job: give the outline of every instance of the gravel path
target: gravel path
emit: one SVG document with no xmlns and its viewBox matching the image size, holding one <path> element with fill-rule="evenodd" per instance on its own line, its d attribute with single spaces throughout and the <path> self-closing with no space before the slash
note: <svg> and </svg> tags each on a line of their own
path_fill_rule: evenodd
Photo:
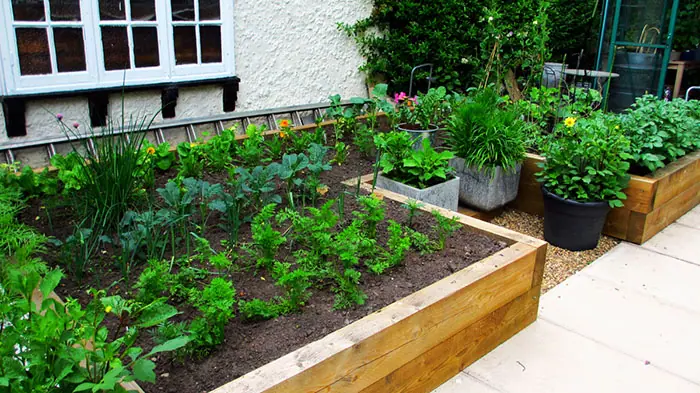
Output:
<svg viewBox="0 0 700 393">
<path fill-rule="evenodd" d="M 620 242 L 619 240 L 603 235 L 596 249 L 582 252 L 573 252 L 549 245 L 546 260 L 542 289 L 542 293 L 546 292 L 600 257 Z M 501 215 L 493 219 L 492 223 L 540 239 L 544 239 L 543 232 L 543 218 L 512 209 L 506 209 Z"/>
</svg>

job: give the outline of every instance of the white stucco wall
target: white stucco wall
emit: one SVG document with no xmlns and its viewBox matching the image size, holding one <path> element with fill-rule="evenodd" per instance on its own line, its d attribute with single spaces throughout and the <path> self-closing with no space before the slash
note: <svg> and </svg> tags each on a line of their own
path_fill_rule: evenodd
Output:
<svg viewBox="0 0 700 393">
<path fill-rule="evenodd" d="M 338 22 L 353 22 L 370 14 L 372 7 L 372 0 L 282 0 L 276 1 L 236 0 L 235 5 L 235 41 L 236 75 L 241 78 L 236 111 L 244 111 L 325 102 L 328 96 L 338 93 L 346 98 L 367 95 L 364 77 L 358 70 L 363 61 L 359 55 L 354 42 L 335 27 Z M 90 124 L 86 97 L 77 97 L 29 100 L 26 106 L 27 137 L 11 139 L 38 138 L 61 134 L 52 113 L 62 113 L 67 123 Z M 223 113 L 222 87 L 214 85 L 196 87 L 180 88 L 176 111 L 177 118 L 196 118 Z M 160 109 L 160 90 L 126 93 L 124 105 L 127 117 L 131 114 L 136 116 L 151 115 Z M 110 95 L 109 113 L 117 119 L 121 113 L 121 93 Z M 0 144 L 7 140 L 3 118 L 0 110 Z M 159 114 L 155 121 L 163 120 Z"/>
</svg>

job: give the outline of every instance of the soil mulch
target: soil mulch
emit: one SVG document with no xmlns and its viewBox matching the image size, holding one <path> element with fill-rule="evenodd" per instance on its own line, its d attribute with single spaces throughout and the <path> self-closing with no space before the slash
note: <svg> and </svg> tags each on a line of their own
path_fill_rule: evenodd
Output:
<svg viewBox="0 0 700 393">
<path fill-rule="evenodd" d="M 621 242 L 616 239 L 603 235 L 596 249 L 580 252 L 569 251 L 549 244 L 548 248 L 542 286 L 542 293 L 546 292 L 584 268 Z M 544 218 L 512 209 L 506 209 L 502 214 L 494 219 L 491 223 L 540 239 L 544 240 Z"/>
<path fill-rule="evenodd" d="M 286 315 L 273 320 L 252 323 L 237 316 L 227 325 L 225 342 L 203 359 L 174 360 L 169 354 L 156 356 L 158 380 L 156 384 L 140 384 L 147 392 L 168 392 L 197 393 L 210 391 L 255 369 L 351 323 L 505 248 L 505 243 L 461 227 L 447 242 L 444 250 L 427 255 L 410 252 L 402 265 L 393 268 L 381 276 L 373 275 L 362 266 L 361 288 L 367 295 L 366 304 L 346 310 L 336 311 L 332 309 L 335 294 L 326 286 L 319 286 L 312 289 L 313 294 L 301 313 Z M 130 294 L 129 288 L 123 281 L 111 258 L 112 250 L 108 248 L 82 283 L 68 275 L 56 292 L 63 297 L 73 296 L 84 302 L 89 301 L 84 289 L 89 285 L 110 289 L 110 293 Z M 69 208 L 52 209 L 52 226 L 48 223 L 44 201 L 34 200 L 22 214 L 21 219 L 46 234 L 65 240 L 74 227 Z M 242 268 L 228 274 L 241 299 L 261 298 L 266 301 L 281 293 L 264 271 L 255 271 L 245 261 Z M 347 188 L 340 182 L 372 172 L 372 160 L 352 151 L 346 163 L 323 175 L 322 181 L 331 187 L 324 200 L 335 198 Z M 407 211 L 399 203 L 386 199 L 386 218 L 403 223 L 407 222 Z M 218 252 L 224 248 L 218 243 L 229 235 L 215 226 L 219 218 L 210 221 L 206 236 Z M 435 221 L 429 213 L 421 213 L 414 223 L 414 229 L 426 234 L 432 234 Z M 359 209 L 354 197 L 346 196 L 345 221 L 352 220 L 352 211 Z M 378 244 L 384 245 L 388 237 L 386 220 L 378 227 Z M 206 181 L 225 183 L 226 174 L 207 173 L 204 177 Z M 177 320 L 191 319 L 199 315 L 197 311 L 184 307 Z M 175 175 L 173 170 L 158 177 L 156 183 L 159 187 Z M 51 265 L 61 266 L 56 252 L 52 251 L 45 257 Z M 247 224 L 240 233 L 242 243 L 250 240 L 250 230 Z M 130 275 L 133 283 L 145 266 L 140 264 Z M 143 334 L 141 341 L 144 348 L 152 345 L 148 334 Z M 287 258 L 292 250 L 281 249 L 278 258 Z"/>
</svg>

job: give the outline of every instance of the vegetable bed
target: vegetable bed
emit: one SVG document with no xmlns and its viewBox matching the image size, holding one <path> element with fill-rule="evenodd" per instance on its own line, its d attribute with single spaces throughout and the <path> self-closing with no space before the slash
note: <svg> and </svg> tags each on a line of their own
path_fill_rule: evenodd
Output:
<svg viewBox="0 0 700 393">
<path fill-rule="evenodd" d="M 457 214 L 426 206 L 417 211 L 408 209 L 407 201 L 390 193 L 376 192 L 370 196 L 366 184 L 343 185 L 343 181 L 371 172 L 374 160 L 350 148 L 344 163 L 322 173 L 318 179 L 317 200 L 304 199 L 296 188 L 293 200 L 300 212 L 313 205 L 339 220 L 328 232 L 337 234 L 351 225 L 358 212 L 384 211 L 384 218 L 377 221 L 376 242 L 382 261 L 389 261 L 394 253 L 404 253 L 403 258 L 379 268 L 361 257 L 352 268 L 357 273 L 356 288 L 341 290 L 331 276 L 314 279 L 292 311 L 278 309 L 288 298 L 290 289 L 276 282 L 274 268 L 261 264 L 251 223 L 245 222 L 238 230 L 237 246 L 232 245 L 224 214 L 212 208 L 202 215 L 196 208 L 188 219 L 191 224 L 202 222 L 203 217 L 209 217 L 202 226 L 192 225 L 192 236 L 207 240 L 186 245 L 179 239 L 174 256 L 166 243 L 163 259 L 170 267 L 166 273 L 156 268 L 161 265 L 134 260 L 127 273 L 119 268 L 125 249 L 114 240 L 102 244 L 82 278 L 71 271 L 55 291 L 63 298 L 75 297 L 85 305 L 92 299 L 84 290 L 89 286 L 106 289 L 107 295 L 119 295 L 127 299 L 140 299 L 146 286 L 144 276 L 163 274 L 173 279 L 186 269 L 194 275 L 187 288 L 164 288 L 151 295 L 166 297 L 180 312 L 171 322 L 142 332 L 137 344 L 147 350 L 155 345 L 154 338 L 161 336 L 161 341 L 190 331 L 174 329 L 202 317 L 201 301 L 188 301 L 187 296 L 203 297 L 215 280 L 230 282 L 235 294 L 232 317 L 224 326 L 221 344 L 155 356 L 157 381 L 154 385 L 143 382 L 138 383 L 147 391 L 180 392 L 208 391 L 246 374 L 273 361 L 292 351 L 316 351 L 323 342 L 336 342 L 338 335 L 361 328 L 367 335 L 367 339 L 384 341 L 390 347 L 404 340 L 415 341 L 418 333 L 439 332 L 412 349 L 383 369 L 387 372 L 410 372 L 412 361 L 421 361 L 432 345 L 444 345 L 444 340 L 466 340 L 465 329 L 473 325 L 469 334 L 480 335 L 475 326 L 492 326 L 487 341 L 476 346 L 469 356 L 471 362 L 532 321 L 535 317 L 544 257 L 544 243 Z M 76 218 L 68 196 L 56 200 L 32 199 L 20 216 L 21 221 L 47 235 L 76 242 L 53 247 L 42 257 L 52 266 L 66 268 L 66 245 L 71 244 L 73 252 L 83 244 L 76 240 Z M 154 186 L 147 191 L 149 204 L 157 209 L 168 206 L 163 196 L 176 170 L 155 173 Z M 288 269 L 297 267 L 296 254 L 303 246 L 287 241 L 282 243 L 274 256 L 275 261 L 289 264 Z M 460 360 L 434 377 L 414 382 L 435 386 L 465 366 L 467 360 Z M 206 168 L 199 182 L 226 185 L 231 174 Z M 379 336 L 362 326 L 378 326 L 371 320 L 386 319 L 390 325 L 405 317 L 410 323 L 382 328 Z M 110 331 L 120 331 L 126 326 L 109 308 L 105 322 Z M 291 237 L 289 221 L 281 224 L 270 218 L 258 224 L 272 223 L 270 229 Z M 285 195 L 287 182 L 277 177 L 269 194 Z M 411 237 L 410 249 L 404 251 L 388 243 Z M 224 257 L 234 264 L 224 268 L 213 265 L 213 256 Z M 278 213 L 291 205 L 284 195 L 275 209 Z M 450 323 L 439 323 L 430 316 L 436 311 Z M 439 307 L 461 312 L 449 317 Z M 333 151 L 327 151 L 324 163 L 333 158 Z M 408 328 L 407 336 L 399 336 L 398 329 Z M 121 234 L 114 232 L 105 236 L 115 240 Z M 236 383 L 248 384 L 249 374 Z M 422 327 L 418 321 L 428 317 L 428 324 Z M 419 302 L 406 310 L 405 302 Z M 282 383 L 278 376 L 265 381 Z M 168 285 L 182 285 L 181 281 L 168 281 Z M 373 374 L 376 382 L 385 375 Z M 382 336 L 391 331 L 392 340 Z M 248 315 L 241 309 L 248 303 Z M 319 360 L 328 352 L 318 352 Z M 305 370 L 294 375 L 307 375 Z M 441 356 L 451 352 L 439 351 Z"/>
<path fill-rule="evenodd" d="M 696 151 L 673 162 L 649 175 L 643 176 L 632 175 L 628 187 L 624 192 L 627 196 L 623 208 L 615 208 L 609 213 L 604 230 L 605 234 L 638 244 L 642 244 L 700 203 L 700 151 Z M 517 199 L 512 204 L 516 209 L 533 214 L 543 215 L 543 202 L 540 183 L 536 181 L 535 174 L 541 169 L 536 165 L 543 161 L 543 157 L 533 154 L 528 154 L 523 166 Z"/>
</svg>

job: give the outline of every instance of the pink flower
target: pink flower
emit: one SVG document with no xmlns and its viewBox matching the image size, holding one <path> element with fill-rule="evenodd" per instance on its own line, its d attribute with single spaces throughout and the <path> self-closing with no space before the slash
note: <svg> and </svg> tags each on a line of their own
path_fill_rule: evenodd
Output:
<svg viewBox="0 0 700 393">
<path fill-rule="evenodd" d="M 56 116 L 57 120 L 61 121 L 63 118 L 63 114 L 60 113 L 56 114 Z"/>
<path fill-rule="evenodd" d="M 79 129 L 80 124 L 78 122 L 74 122 L 73 125 L 73 127 L 77 129 L 78 127 Z"/>
<path fill-rule="evenodd" d="M 407 98 L 407 94 L 404 92 L 400 92 L 402 93 L 396 93 L 394 97 L 394 101 L 398 104 L 399 103 Z"/>
</svg>

